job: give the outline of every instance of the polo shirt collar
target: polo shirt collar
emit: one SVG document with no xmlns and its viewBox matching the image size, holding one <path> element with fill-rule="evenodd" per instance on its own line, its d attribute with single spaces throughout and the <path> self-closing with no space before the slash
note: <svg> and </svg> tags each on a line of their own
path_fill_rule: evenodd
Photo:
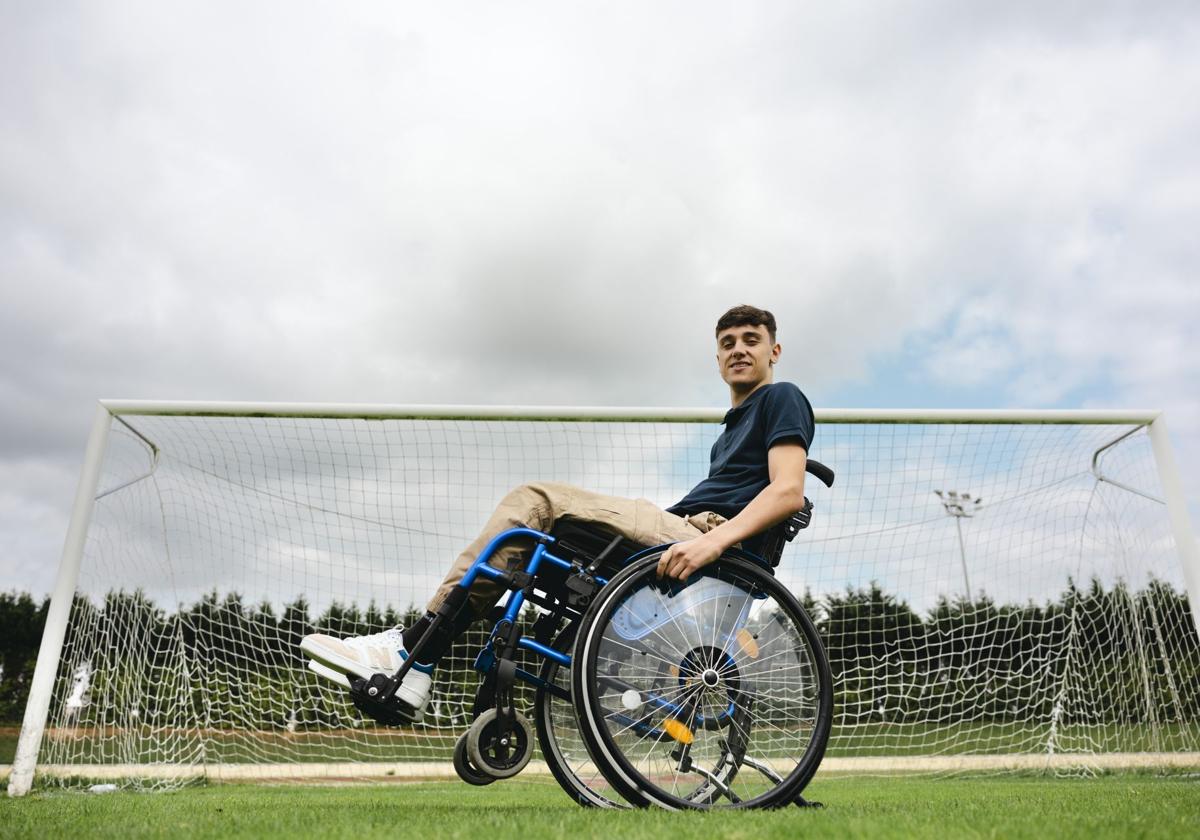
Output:
<svg viewBox="0 0 1200 840">
<path fill-rule="evenodd" d="M 755 391 L 737 407 L 730 408 L 727 412 L 722 422 L 724 425 L 729 426 L 739 418 L 763 394 L 772 383 L 767 383 Z"/>
</svg>

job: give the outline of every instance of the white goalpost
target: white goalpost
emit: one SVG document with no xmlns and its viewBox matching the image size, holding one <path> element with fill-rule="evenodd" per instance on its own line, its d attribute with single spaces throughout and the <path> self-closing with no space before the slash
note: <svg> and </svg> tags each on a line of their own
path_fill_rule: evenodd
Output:
<svg viewBox="0 0 1200 840">
<path fill-rule="evenodd" d="M 456 645 L 437 672 L 433 704 L 420 726 L 391 729 L 363 720 L 340 691 L 309 673 L 295 643 L 307 632 L 366 633 L 411 620 L 502 494 L 525 480 L 556 480 L 669 506 L 703 477 L 724 410 L 141 402 L 104 400 L 97 408 L 8 786 L 9 796 L 22 796 L 33 786 L 112 777 L 140 787 L 170 787 L 192 779 L 450 775 L 449 750 L 467 723 L 476 678 L 471 659 L 485 637 L 478 627 Z M 811 456 L 838 472 L 833 489 L 809 481 L 814 520 L 786 549 L 776 576 L 804 600 L 826 642 L 835 681 L 835 718 L 824 770 L 940 772 L 1200 766 L 1200 556 L 1162 414 L 1154 411 L 931 411 L 821 410 Z"/>
</svg>

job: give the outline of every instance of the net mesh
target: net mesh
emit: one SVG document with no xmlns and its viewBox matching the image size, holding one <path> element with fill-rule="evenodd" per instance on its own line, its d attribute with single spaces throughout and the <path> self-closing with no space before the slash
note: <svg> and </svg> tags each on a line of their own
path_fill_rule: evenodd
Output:
<svg viewBox="0 0 1200 840">
<path fill-rule="evenodd" d="M 297 644 L 314 629 L 354 636 L 413 621 L 453 560 L 509 488 L 529 480 L 555 480 L 669 506 L 707 473 L 709 448 L 720 427 L 697 423 L 129 416 L 114 422 L 39 761 L 71 776 L 94 777 L 107 768 L 149 786 L 176 785 L 180 776 L 248 771 L 275 777 L 345 774 L 347 762 L 389 773 L 402 762 L 448 762 L 455 738 L 467 725 L 477 675 L 470 667 L 485 635 L 479 626 L 456 644 L 436 674 L 434 699 L 422 725 L 391 730 L 363 720 L 341 691 L 308 672 Z M 777 574 L 806 603 L 826 643 L 835 679 L 836 713 L 828 757 L 879 760 L 882 767 L 955 756 L 1073 756 L 1085 771 L 1102 753 L 1191 753 L 1200 749 L 1200 652 L 1147 434 L 1130 426 L 853 424 L 821 423 L 812 455 L 838 471 L 833 490 L 809 478 L 807 494 L 817 506 L 812 525 L 787 547 Z"/>
</svg>

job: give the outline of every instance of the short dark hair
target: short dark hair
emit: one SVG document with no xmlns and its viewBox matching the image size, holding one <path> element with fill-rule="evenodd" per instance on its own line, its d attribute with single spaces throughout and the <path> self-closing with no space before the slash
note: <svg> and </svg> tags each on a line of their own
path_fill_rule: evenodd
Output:
<svg viewBox="0 0 1200 840">
<path fill-rule="evenodd" d="M 776 320 L 771 312 L 747 305 L 739 305 L 730 309 L 720 317 L 715 328 L 718 336 L 723 330 L 739 326 L 766 326 L 771 342 L 775 343 L 776 331 Z"/>
</svg>

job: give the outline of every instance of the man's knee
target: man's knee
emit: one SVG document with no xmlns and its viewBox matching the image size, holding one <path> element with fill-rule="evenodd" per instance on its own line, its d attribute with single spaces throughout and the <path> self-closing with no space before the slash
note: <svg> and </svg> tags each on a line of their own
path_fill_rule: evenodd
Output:
<svg viewBox="0 0 1200 840">
<path fill-rule="evenodd" d="M 500 506 L 520 518 L 528 517 L 534 519 L 555 518 L 564 506 L 564 501 L 579 493 L 579 489 L 563 483 L 544 481 L 532 481 L 517 486 L 510 490 L 501 501 Z"/>
</svg>

